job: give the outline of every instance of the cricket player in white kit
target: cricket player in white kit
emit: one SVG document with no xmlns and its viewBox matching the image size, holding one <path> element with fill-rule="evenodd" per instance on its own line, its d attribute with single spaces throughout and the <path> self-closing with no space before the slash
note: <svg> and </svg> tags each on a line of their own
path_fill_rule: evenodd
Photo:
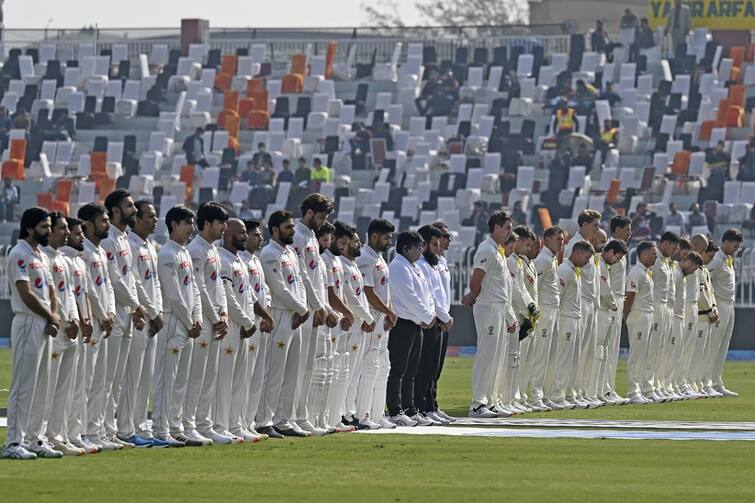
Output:
<svg viewBox="0 0 755 503">
<path fill-rule="evenodd" d="M 643 396 L 643 390 L 652 387 L 652 375 L 647 364 L 648 354 L 648 341 L 652 330 L 654 310 L 653 292 L 654 288 L 651 269 L 657 258 L 657 249 L 654 243 L 650 241 L 642 241 L 637 248 L 637 254 L 638 262 L 628 274 L 623 318 L 627 328 L 630 347 L 627 365 L 628 391 L 628 397 L 631 404 L 645 404 L 653 402 L 652 398 Z"/>
<path fill-rule="evenodd" d="M 86 411 L 85 441 L 94 445 L 103 450 L 114 450 L 123 447 L 108 440 L 102 433 L 105 410 L 105 389 L 107 362 L 107 348 L 106 341 L 114 327 L 116 307 L 114 295 L 109 277 L 105 250 L 100 246 L 101 240 L 107 237 L 110 230 L 109 218 L 105 208 L 96 204 L 90 203 L 79 209 L 78 216 L 84 223 L 84 248 L 83 257 L 87 267 L 87 283 L 89 287 L 87 292 L 92 310 L 93 332 L 85 350 L 87 402 Z"/>
<path fill-rule="evenodd" d="M 338 326 L 330 329 L 330 349 L 332 353 L 332 357 L 329 376 L 327 380 L 329 389 L 326 410 L 325 424 L 339 432 L 353 431 L 357 427 L 342 423 L 344 401 L 343 396 L 348 385 L 349 373 L 348 360 L 349 356 L 345 350 L 345 346 L 349 331 L 355 320 L 355 315 L 346 305 L 343 292 L 344 287 L 343 268 L 340 250 L 345 249 L 348 245 L 351 239 L 350 231 L 341 225 L 337 230 L 334 225 L 333 230 L 333 237 L 330 248 L 323 252 L 322 257 L 328 270 L 327 281 L 329 305 L 342 316 Z M 339 237 L 335 232 L 340 229 L 343 234 Z"/>
<path fill-rule="evenodd" d="M 607 345 L 608 351 L 608 362 L 606 372 L 606 381 L 604 385 L 607 391 L 606 396 L 610 399 L 608 403 L 615 403 L 620 406 L 629 402 L 625 398 L 617 395 L 615 382 L 619 357 L 619 349 L 622 324 L 619 319 L 610 333 Z M 621 317 L 623 310 L 627 269 L 627 260 L 624 256 L 617 264 L 609 267 L 609 280 L 617 305 L 617 311 Z M 613 217 L 610 222 L 611 238 L 628 243 L 631 236 L 631 219 L 618 215 Z"/>
<path fill-rule="evenodd" d="M 699 364 L 695 352 L 699 337 L 698 330 L 698 307 L 700 299 L 700 284 L 702 272 L 702 266 L 685 280 L 686 289 L 685 294 L 684 331 L 679 369 L 676 378 L 677 387 L 685 398 L 690 399 L 700 398 L 702 394 L 698 392 L 696 383 L 693 377 L 693 365 Z M 690 240 L 692 250 L 702 258 L 708 245 L 707 238 L 702 235 L 695 235 Z"/>
<path fill-rule="evenodd" d="M 357 415 L 361 423 L 366 419 L 382 428 L 391 429 L 396 426 L 384 417 L 385 407 L 386 387 L 390 366 L 388 351 L 388 333 L 397 321 L 397 316 L 390 306 L 390 295 L 388 266 L 382 254 L 388 250 L 395 228 L 387 219 L 373 219 L 367 228 L 367 243 L 362 249 L 362 254 L 355 260 L 363 278 L 365 295 L 370 306 L 371 313 L 375 321 L 375 329 L 369 336 L 357 396 Z"/>
<path fill-rule="evenodd" d="M 581 290 L 583 284 L 581 276 L 583 267 L 590 262 L 594 253 L 593 246 L 586 240 L 576 240 L 571 246 L 571 253 L 558 268 L 559 297 L 560 301 L 556 336 L 553 342 L 556 346 L 551 376 L 552 382 L 550 386 L 551 392 L 549 399 L 555 409 L 574 409 L 578 404 L 576 399 L 577 392 L 573 385 L 574 379 L 577 370 L 574 365 L 575 356 L 579 349 L 578 336 L 581 330 L 582 315 L 581 302 L 583 298 Z"/>
<path fill-rule="evenodd" d="M 533 240 L 526 254 L 522 256 L 525 286 L 537 309 L 537 316 L 529 315 L 529 322 L 520 328 L 520 335 L 528 334 L 521 340 L 520 347 L 519 383 L 516 395 L 518 407 L 528 410 L 540 411 L 545 409 L 531 407 L 529 403 L 529 386 L 531 375 L 533 352 L 533 341 L 536 334 L 537 322 L 540 316 L 539 297 L 537 286 L 537 273 L 534 262 L 540 251 L 540 241 L 535 233 L 528 227 L 521 226 L 515 231 L 521 237 L 528 236 Z"/>
<path fill-rule="evenodd" d="M 327 197 L 315 192 L 305 198 L 301 206 L 301 218 L 296 222 L 293 247 L 298 257 L 302 280 L 304 285 L 309 309 L 312 313 L 312 319 L 301 327 L 301 350 L 298 356 L 297 385 L 296 389 L 294 419 L 301 429 L 317 436 L 326 434 L 327 430 L 314 426 L 310 420 L 307 404 L 315 359 L 317 336 L 320 327 L 326 324 L 331 327 L 336 325 L 337 319 L 327 303 L 325 286 L 319 273 L 319 246 L 315 232 L 325 221 L 334 208 L 333 204 Z"/>
<path fill-rule="evenodd" d="M 155 371 L 153 381 L 153 431 L 155 437 L 168 443 L 172 447 L 184 447 L 187 443 L 176 439 L 172 434 L 181 435 L 181 411 L 187 390 L 193 341 L 200 336 L 202 328 L 202 309 L 199 291 L 195 278 L 191 257 L 185 245 L 194 231 L 194 213 L 181 204 L 170 209 L 166 214 L 165 219 L 170 238 L 160 249 L 158 255 L 158 275 L 162 291 L 165 324 L 163 330 L 156 335 L 157 339 Z"/>
<path fill-rule="evenodd" d="M 301 277 L 298 258 L 291 246 L 294 240 L 294 216 L 288 211 L 279 210 L 271 214 L 268 220 L 268 227 L 271 237 L 270 243 L 262 249 L 261 260 L 266 279 L 271 291 L 271 314 L 276 325 L 268 341 L 266 372 L 261 401 L 257 414 L 257 431 L 275 437 L 282 436 L 307 437 L 311 435 L 290 421 L 293 412 L 301 337 L 300 328 L 307 320 L 309 316 L 306 293 Z"/>
<path fill-rule="evenodd" d="M 65 406 L 65 429 L 64 440 L 75 447 L 82 449 L 88 454 L 99 452 L 98 448 L 83 441 L 86 412 L 86 360 L 85 356 L 86 348 L 91 339 L 93 328 L 91 316 L 91 308 L 87 292 L 89 288 L 88 283 L 87 267 L 82 256 L 84 245 L 83 222 L 76 218 L 68 218 L 69 234 L 67 245 L 60 249 L 67 262 L 71 275 L 71 286 L 78 309 L 80 322 L 81 333 L 76 342 L 76 355 L 74 365 L 74 373 L 70 398 Z"/>
<path fill-rule="evenodd" d="M 39 380 L 41 366 L 49 366 L 49 338 L 57 336 L 61 325 L 49 262 L 39 247 L 48 245 L 51 223 L 47 210 L 35 207 L 25 210 L 21 218 L 19 240 L 8 255 L 6 273 L 10 283 L 11 305 L 14 315 L 11 328 L 12 368 L 11 384 L 8 399 L 8 423 L 7 434 L 0 457 L 12 459 L 35 459 L 39 457 L 62 458 L 63 453 L 54 449 L 38 438 L 31 438 L 28 426 L 34 420 L 31 416 L 33 398 L 36 393 L 46 394 L 46 383 Z M 24 446 L 23 441 L 31 441 Z"/>
<path fill-rule="evenodd" d="M 106 251 L 108 271 L 115 297 L 116 315 L 113 331 L 107 341 L 106 404 L 104 426 L 104 432 L 109 441 L 129 448 L 136 446 L 117 437 L 116 410 L 119 404 L 132 338 L 132 329 L 142 330 L 146 323 L 146 314 L 138 299 L 134 274 L 132 270 L 132 260 L 126 232 L 128 226 L 133 225 L 136 215 L 136 210 L 133 199 L 125 189 L 117 189 L 105 198 L 105 205 L 108 211 L 111 226 L 108 237 L 102 241 L 101 246 Z M 124 427 L 132 420 L 133 412 L 130 402 L 118 412 L 118 420 Z M 149 446 L 148 442 L 138 447 Z"/>
<path fill-rule="evenodd" d="M 162 329 L 164 324 L 162 295 L 158 274 L 158 259 L 155 245 L 149 238 L 156 229 L 158 218 L 155 208 L 148 200 L 136 201 L 137 215 L 128 237 L 136 282 L 137 294 L 149 321 L 142 329 L 133 331 L 131 348 L 127 364 L 125 391 L 120 403 L 129 405 L 133 411 L 131 417 L 120 423 L 118 435 L 121 439 L 136 445 L 143 444 L 142 440 L 148 441 L 152 447 L 161 448 L 169 444 L 154 437 L 147 415 L 148 403 L 155 363 L 155 337 Z"/>
<path fill-rule="evenodd" d="M 271 304 L 271 297 L 269 288 L 265 280 L 264 272 L 259 258 L 255 253 L 260 250 L 263 239 L 259 220 L 244 220 L 247 233 L 246 249 L 240 250 L 237 254 L 245 263 L 248 271 L 250 284 L 257 299 L 255 306 L 255 312 L 259 308 L 265 316 L 258 316 L 256 321 L 260 329 L 249 338 L 249 356 L 247 360 L 247 385 L 243 401 L 246 405 L 243 415 L 243 423 L 247 431 L 262 438 L 268 438 L 268 435 L 261 434 L 256 430 L 255 419 L 260 402 L 262 387 L 266 372 L 267 339 L 271 337 L 274 322 L 268 311 Z"/>
<path fill-rule="evenodd" d="M 50 212 L 52 228 L 48 246 L 41 248 L 46 254 L 51 266 L 53 284 L 56 290 L 59 314 L 63 329 L 60 337 L 53 338 L 51 342 L 51 354 L 48 385 L 44 417 L 46 437 L 55 449 L 66 455 L 80 455 L 86 451 L 67 443 L 66 420 L 67 409 L 72 399 L 76 368 L 80 327 L 80 318 L 73 290 L 72 273 L 68 261 L 61 251 L 66 244 L 70 233 L 68 227 L 67 219 L 59 212 Z"/>
<path fill-rule="evenodd" d="M 737 229 L 729 229 L 723 233 L 721 248 L 708 266 L 713 287 L 719 314 L 719 319 L 711 334 L 711 347 L 709 363 L 711 370 L 712 389 L 724 396 L 738 396 L 737 393 L 726 388 L 723 381 L 723 373 L 726 357 L 733 332 L 735 316 L 734 306 L 736 283 L 734 264 L 734 258 L 743 240 L 742 232 Z"/>
<path fill-rule="evenodd" d="M 715 326 L 719 321 L 719 314 L 710 273 L 708 267 L 712 262 L 715 256 L 719 251 L 719 247 L 710 240 L 702 257 L 705 267 L 700 269 L 700 296 L 698 306 L 698 331 L 694 354 L 696 360 L 691 368 L 693 378 L 701 395 L 708 398 L 719 398 L 723 396 L 712 388 L 710 357 L 710 347 L 712 343 L 712 332 Z"/>
<path fill-rule="evenodd" d="M 529 405 L 535 410 L 545 410 L 553 408 L 553 403 L 546 398 L 550 396 L 550 384 L 546 389 L 547 377 L 552 375 L 556 351 L 556 323 L 558 318 L 559 308 L 558 255 L 562 251 L 565 238 L 563 230 L 559 227 L 554 226 L 545 230 L 543 236 L 543 247 L 533 262 L 536 271 L 539 306 L 541 310 L 541 314 L 535 328 L 535 332 L 531 343 L 532 365 L 530 372 L 530 380 L 528 389 Z"/>
<path fill-rule="evenodd" d="M 596 360 L 594 368 L 595 373 L 591 378 L 592 393 L 605 403 L 611 405 L 617 405 L 624 401 L 614 400 L 610 395 L 607 387 L 609 362 L 609 346 L 611 335 L 615 329 L 615 325 L 620 324 L 620 313 L 610 280 L 610 268 L 616 266 L 626 255 L 628 251 L 625 243 L 616 239 L 612 239 L 603 246 L 599 256 L 599 266 L 597 272 L 599 278 L 597 296 L 598 301 L 596 317 L 597 333 Z"/>
<path fill-rule="evenodd" d="M 589 396 L 589 379 L 595 359 L 595 347 L 597 338 L 596 313 L 598 277 L 597 271 L 598 261 L 597 256 L 593 255 L 592 260 L 583 266 L 581 272 L 582 289 L 580 333 L 575 351 L 574 370 L 573 380 L 566 386 L 576 388 L 577 394 L 574 398 L 577 408 L 595 408 L 603 404 L 594 397 Z M 575 240 L 585 240 L 594 245 L 593 239 L 598 231 L 601 217 L 599 212 L 587 209 L 581 212 L 578 217 L 579 233 L 570 240 L 564 251 L 564 258 L 568 258 L 571 253 Z"/>
<path fill-rule="evenodd" d="M 654 310 L 653 329 L 651 333 L 648 350 L 648 357 L 646 364 L 653 376 L 652 383 L 652 388 L 643 390 L 643 394 L 657 402 L 670 400 L 671 396 L 665 394 L 665 384 L 662 380 L 660 368 L 662 357 L 667 348 L 670 332 L 672 311 L 670 298 L 673 267 L 673 258 L 679 246 L 679 235 L 666 231 L 661 237 L 658 247 L 658 257 L 652 268 L 652 275 L 654 287 Z"/>
<path fill-rule="evenodd" d="M 478 247 L 473 260 L 473 270 L 469 286 L 469 292 L 461 299 L 464 306 L 472 306 L 477 334 L 477 349 L 473 368 L 472 387 L 472 398 L 469 410 L 469 416 L 487 418 L 510 414 L 500 409 L 495 401 L 494 392 L 499 359 L 506 354 L 506 337 L 517 330 L 516 318 L 511 305 L 511 279 L 502 250 L 502 245 L 510 235 L 512 229 L 510 216 L 502 211 L 496 211 L 489 217 L 488 224 L 489 233 Z"/>
<path fill-rule="evenodd" d="M 351 326 L 347 336 L 339 341 L 341 354 L 348 354 L 349 377 L 344 395 L 344 423 L 359 427 L 359 420 L 357 416 L 356 400 L 358 385 L 362 370 L 368 340 L 375 327 L 376 322 L 371 313 L 364 291 L 364 285 L 362 275 L 355 261 L 361 254 L 362 244 L 356 229 L 338 221 L 335 224 L 337 237 L 341 238 L 346 234 L 351 235 L 347 245 L 340 249 L 343 272 L 343 295 L 345 303 L 355 317 L 355 321 Z M 340 243 L 346 242 L 342 239 Z"/>
</svg>

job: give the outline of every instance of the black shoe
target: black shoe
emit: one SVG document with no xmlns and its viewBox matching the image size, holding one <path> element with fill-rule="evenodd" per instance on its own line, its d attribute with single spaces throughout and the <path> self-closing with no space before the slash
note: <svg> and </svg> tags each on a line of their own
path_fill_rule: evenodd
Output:
<svg viewBox="0 0 755 503">
<path fill-rule="evenodd" d="M 185 435 L 182 434 L 174 437 L 177 441 L 181 442 L 187 447 L 203 447 L 203 443 L 200 441 L 187 438 Z"/>
<path fill-rule="evenodd" d="M 306 438 L 309 436 L 304 432 L 300 432 L 295 430 L 291 428 L 287 429 L 281 429 L 274 426 L 274 430 L 279 434 L 285 437 L 293 437 Z"/>
<path fill-rule="evenodd" d="M 271 427 L 262 427 L 256 429 L 258 433 L 269 435 L 268 436 L 269 439 L 280 439 L 284 438 L 284 436 L 277 432 L 275 428 Z"/>
</svg>

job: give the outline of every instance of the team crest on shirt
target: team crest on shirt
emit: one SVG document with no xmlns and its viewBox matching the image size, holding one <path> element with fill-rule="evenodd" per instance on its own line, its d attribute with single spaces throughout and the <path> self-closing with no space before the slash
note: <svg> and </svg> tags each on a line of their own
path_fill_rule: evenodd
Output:
<svg viewBox="0 0 755 503">
<path fill-rule="evenodd" d="M 95 281 L 94 281 L 97 286 L 101 286 L 103 282 L 103 277 L 98 275 L 95 279 Z"/>
<path fill-rule="evenodd" d="M 17 262 L 17 264 L 18 268 L 23 269 L 27 268 L 26 267 L 26 264 L 24 260 L 23 259 L 19 259 Z"/>
<path fill-rule="evenodd" d="M 183 279 L 183 284 L 185 285 L 189 285 L 190 281 L 189 275 L 185 275 Z"/>
<path fill-rule="evenodd" d="M 630 281 L 630 284 L 631 288 L 636 289 L 637 287 L 635 283 L 636 282 Z"/>
<path fill-rule="evenodd" d="M 292 266 L 290 265 L 292 264 L 285 260 L 282 260 L 281 263 L 281 267 L 284 268 Z"/>
<path fill-rule="evenodd" d="M 217 279 L 217 271 L 213 270 L 211 273 L 210 278 L 212 281 L 216 281 Z"/>
<path fill-rule="evenodd" d="M 352 280 L 354 281 L 358 281 L 359 277 L 358 274 L 353 274 L 352 276 Z"/>
<path fill-rule="evenodd" d="M 335 287 L 338 288 L 341 286 L 341 280 L 339 279 L 338 278 L 335 282 Z"/>
<path fill-rule="evenodd" d="M 317 264 L 316 260 L 312 259 L 309 263 L 308 265 L 311 270 L 313 270 L 316 268 Z"/>
<path fill-rule="evenodd" d="M 146 262 L 150 260 L 150 256 L 148 255 L 140 254 L 138 258 L 139 261 L 142 262 Z"/>
<path fill-rule="evenodd" d="M 288 284 L 292 284 L 295 282 L 295 278 L 293 274 L 288 274 L 287 278 L 287 282 Z"/>
<path fill-rule="evenodd" d="M 315 251 L 314 247 L 310 246 L 307 246 L 306 248 L 306 252 L 309 253 L 314 253 Z"/>
<path fill-rule="evenodd" d="M 383 276 L 380 281 L 381 285 L 385 285 L 386 283 L 386 278 L 387 277 Z"/>
<path fill-rule="evenodd" d="M 526 276 L 528 281 L 530 284 L 534 284 L 535 281 L 534 278 L 530 275 L 529 274 Z"/>
<path fill-rule="evenodd" d="M 82 276 L 82 272 L 80 270 L 76 269 L 75 271 L 74 269 L 74 276 L 76 277 L 80 277 Z"/>
<path fill-rule="evenodd" d="M 568 342 L 571 339 L 572 333 L 570 332 L 566 332 L 565 337 Z"/>
</svg>

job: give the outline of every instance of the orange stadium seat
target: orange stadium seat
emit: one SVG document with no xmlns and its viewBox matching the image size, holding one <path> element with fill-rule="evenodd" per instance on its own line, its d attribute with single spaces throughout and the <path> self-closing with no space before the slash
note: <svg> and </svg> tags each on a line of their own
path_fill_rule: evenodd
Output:
<svg viewBox="0 0 755 503">
<path fill-rule="evenodd" d="M 266 112 L 269 112 L 269 98 L 268 91 L 263 89 L 257 90 L 247 94 L 248 97 L 254 100 L 255 104 L 254 110 Z"/>
<path fill-rule="evenodd" d="M 256 101 L 252 98 L 244 98 L 240 100 L 238 110 L 238 115 L 241 117 L 248 117 L 250 112 L 255 109 Z"/>
<path fill-rule="evenodd" d="M 737 106 L 730 106 L 726 109 L 725 122 L 726 127 L 734 127 L 739 128 L 743 127 L 744 121 L 744 108 Z"/>
<path fill-rule="evenodd" d="M 240 144 L 237 138 L 229 135 L 229 137 L 227 147 L 233 149 L 237 156 L 240 154 Z"/>
<path fill-rule="evenodd" d="M 229 90 L 231 86 L 232 80 L 232 76 L 224 73 L 220 73 L 216 75 L 214 80 L 213 87 L 218 90 L 222 92 Z"/>
<path fill-rule="evenodd" d="M 680 151 L 675 154 L 672 164 L 670 172 L 678 176 L 685 176 L 687 175 L 691 159 L 691 152 L 687 151 Z"/>
<path fill-rule="evenodd" d="M 238 59 L 236 55 L 223 55 L 221 60 L 221 64 L 220 73 L 226 74 L 232 76 L 236 76 L 237 66 L 237 61 Z"/>
<path fill-rule="evenodd" d="M 282 82 L 281 88 L 281 92 L 285 94 L 290 94 L 301 93 L 303 90 L 303 86 L 304 80 L 302 75 L 296 74 L 288 74 L 283 77 Z"/>
<path fill-rule="evenodd" d="M 59 201 L 66 202 L 70 203 L 73 190 L 73 180 L 69 179 L 60 179 L 57 184 L 56 189 L 56 199 Z"/>
<path fill-rule="evenodd" d="M 710 140 L 711 136 L 712 130 L 715 129 L 726 127 L 726 122 L 717 120 L 708 120 L 702 122 L 699 133 L 698 139 L 702 141 L 706 141 Z"/>
<path fill-rule="evenodd" d="M 53 197 L 52 193 L 46 192 L 41 192 L 36 194 L 37 206 L 44 208 L 48 210 L 52 210 L 53 201 Z"/>
<path fill-rule="evenodd" d="M 745 57 L 746 48 L 743 46 L 735 46 L 730 48 L 730 57 L 733 61 L 733 68 L 741 68 L 743 64 Z"/>
<path fill-rule="evenodd" d="M 303 76 L 307 74 L 306 54 L 295 54 L 292 56 L 290 74 L 294 74 Z"/>
<path fill-rule="evenodd" d="M 259 78 L 253 78 L 247 82 L 246 95 L 250 97 L 253 92 L 258 91 L 264 90 L 264 80 Z"/>
<path fill-rule="evenodd" d="M 332 40 L 327 47 L 326 58 L 325 79 L 332 79 L 333 73 L 333 64 L 337 49 L 338 43 Z"/>
<path fill-rule="evenodd" d="M 99 186 L 97 187 L 99 196 L 99 203 L 104 205 L 104 200 L 106 196 L 115 190 L 116 184 L 115 180 L 106 176 L 99 179 Z M 97 181 L 94 182 L 97 184 Z"/>
<path fill-rule="evenodd" d="M 25 172 L 24 165 L 22 161 L 18 160 L 10 159 L 12 160 L 7 160 L 2 163 L 2 178 L 6 178 L 14 180 L 25 180 Z"/>
<path fill-rule="evenodd" d="M 10 143 L 10 148 L 9 159 L 15 160 L 19 160 L 23 163 L 25 162 L 25 158 L 27 145 L 27 141 L 24 139 L 13 139 Z"/>
<path fill-rule="evenodd" d="M 107 171 L 106 167 L 107 163 L 107 152 L 91 152 L 91 175 L 94 177 L 98 175 L 107 176 Z"/>
<path fill-rule="evenodd" d="M 538 216 L 543 229 L 544 230 L 549 228 L 553 226 L 552 219 L 548 208 L 538 208 Z"/>
<path fill-rule="evenodd" d="M 195 169 L 195 165 L 183 165 L 180 170 L 179 180 L 185 183 L 186 186 L 185 201 L 187 205 L 190 203 L 192 196 L 194 179 Z"/>
<path fill-rule="evenodd" d="M 231 110 L 222 110 L 218 115 L 217 124 L 222 128 L 226 128 L 226 124 L 229 117 L 233 117 L 234 116 L 238 117 L 238 115 L 235 111 Z"/>
<path fill-rule="evenodd" d="M 241 120 L 238 114 L 228 114 L 225 119 L 224 129 L 228 132 L 230 137 L 234 138 L 238 138 L 240 129 L 240 124 Z"/>
<path fill-rule="evenodd" d="M 753 43 L 748 46 L 747 50 L 746 59 L 749 62 L 755 62 L 755 43 Z"/>
<path fill-rule="evenodd" d="M 231 111 L 238 112 L 239 106 L 239 91 L 233 90 L 228 90 L 224 92 L 223 111 Z"/>
<path fill-rule="evenodd" d="M 746 88 L 744 85 L 740 84 L 730 85 L 728 99 L 730 104 L 736 106 L 740 107 L 744 107 L 745 104 Z"/>
<path fill-rule="evenodd" d="M 610 182 L 609 188 L 606 194 L 605 202 L 610 204 L 614 204 L 618 201 L 621 185 L 621 181 L 618 179 L 612 179 Z"/>
<path fill-rule="evenodd" d="M 269 120 L 269 114 L 265 111 L 257 110 L 253 110 L 248 117 L 248 128 L 252 130 L 265 130 L 268 128 Z"/>
</svg>

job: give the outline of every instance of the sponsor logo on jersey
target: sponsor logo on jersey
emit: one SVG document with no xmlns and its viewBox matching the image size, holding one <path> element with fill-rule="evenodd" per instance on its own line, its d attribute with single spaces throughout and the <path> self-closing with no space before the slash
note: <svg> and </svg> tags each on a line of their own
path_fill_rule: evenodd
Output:
<svg viewBox="0 0 755 503">
<path fill-rule="evenodd" d="M 54 264 L 53 268 L 53 272 L 58 273 L 62 272 L 64 271 L 63 267 L 60 266 L 56 264 Z"/>
<path fill-rule="evenodd" d="M 240 269 L 233 269 L 233 273 L 234 277 L 238 277 L 242 276 L 242 270 Z"/>
<path fill-rule="evenodd" d="M 60 292 L 63 292 L 65 289 L 65 283 L 64 281 L 60 281 L 57 287 Z"/>
<path fill-rule="evenodd" d="M 144 280 L 151 280 L 151 279 L 153 276 L 153 272 L 149 269 L 147 269 L 144 274 Z"/>
<path fill-rule="evenodd" d="M 19 259 L 17 262 L 17 266 L 21 269 L 25 269 L 26 268 L 26 264 L 24 260 L 23 259 Z"/>
<path fill-rule="evenodd" d="M 95 283 L 97 286 L 101 286 L 103 282 L 103 277 L 98 275 L 95 279 Z"/>
<path fill-rule="evenodd" d="M 80 296 L 82 290 L 80 285 L 77 285 L 74 290 L 75 297 L 76 296 Z"/>
<path fill-rule="evenodd" d="M 32 261 L 29 266 L 31 270 L 39 269 L 43 269 L 43 264 L 40 262 L 36 261 Z"/>
<path fill-rule="evenodd" d="M 213 270 L 210 275 L 210 279 L 213 281 L 216 281 L 217 279 L 217 271 Z M 237 271 L 234 271 L 234 275 L 236 272 Z"/>
<path fill-rule="evenodd" d="M 293 274 L 288 274 L 287 279 L 288 284 L 292 284 L 295 282 L 295 278 Z"/>
<path fill-rule="evenodd" d="M 44 282 L 42 278 L 36 278 L 34 281 L 34 286 L 39 289 L 40 289 L 44 286 Z"/>
<path fill-rule="evenodd" d="M 106 251 L 106 255 L 109 262 L 110 261 L 114 260 L 115 257 L 114 256 L 111 251 Z"/>
<path fill-rule="evenodd" d="M 256 282 L 258 283 L 255 283 L 254 288 L 255 292 L 259 292 L 261 288 L 260 283 Z"/>
<path fill-rule="evenodd" d="M 128 274 L 129 268 L 128 264 L 125 264 L 122 268 L 122 273 L 124 276 Z"/>
<path fill-rule="evenodd" d="M 189 276 L 188 273 L 185 277 L 184 275 L 184 285 L 188 285 L 189 283 Z"/>
<path fill-rule="evenodd" d="M 381 285 L 385 285 L 386 283 L 386 278 L 384 275 L 382 278 L 381 276 L 380 283 Z"/>
<path fill-rule="evenodd" d="M 316 268 L 317 264 L 316 259 L 315 261 L 314 259 L 310 261 L 309 264 L 308 263 L 310 269 L 313 270 Z"/>
<path fill-rule="evenodd" d="M 355 293 L 358 297 L 361 293 L 361 288 L 359 287 L 358 286 L 355 290 Z"/>
<path fill-rule="evenodd" d="M 239 294 L 243 294 L 244 292 L 244 285 L 242 282 L 239 286 L 238 291 Z"/>
<path fill-rule="evenodd" d="M 336 289 L 337 288 L 339 288 L 341 284 L 341 280 L 339 279 L 338 278 L 335 282 Z"/>
</svg>

